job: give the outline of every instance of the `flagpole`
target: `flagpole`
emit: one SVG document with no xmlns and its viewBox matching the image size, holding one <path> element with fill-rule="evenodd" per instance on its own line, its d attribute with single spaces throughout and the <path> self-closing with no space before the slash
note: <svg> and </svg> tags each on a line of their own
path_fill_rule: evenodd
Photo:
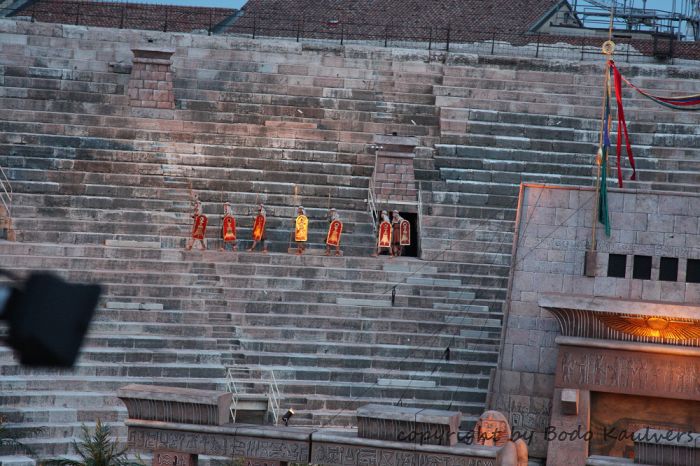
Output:
<svg viewBox="0 0 700 466">
<path fill-rule="evenodd" d="M 597 168 L 596 173 L 596 180 L 595 184 L 596 188 L 595 201 L 593 210 L 592 225 L 591 247 L 587 250 L 584 273 L 588 276 L 594 276 L 595 272 L 595 252 L 597 248 L 597 240 L 596 235 L 599 212 L 599 207 L 601 191 L 601 167 L 603 151 L 604 134 L 606 121 L 605 120 L 606 106 L 609 90 L 610 71 L 608 63 L 614 52 L 614 44 L 612 41 L 612 35 L 615 9 L 613 7 L 610 12 L 608 39 L 603 45 L 603 54 L 606 55 L 606 61 L 604 69 L 604 81 L 601 114 L 601 124 L 599 138 L 599 145 L 595 160 Z"/>
</svg>

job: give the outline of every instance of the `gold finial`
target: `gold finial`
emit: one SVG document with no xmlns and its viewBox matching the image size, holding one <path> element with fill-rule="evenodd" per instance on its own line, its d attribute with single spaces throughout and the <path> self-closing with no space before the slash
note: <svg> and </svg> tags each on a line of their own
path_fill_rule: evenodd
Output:
<svg viewBox="0 0 700 466">
<path fill-rule="evenodd" d="M 613 55 L 615 48 L 616 44 L 611 40 L 610 40 L 603 42 L 602 49 L 602 53 L 605 55 Z"/>
</svg>

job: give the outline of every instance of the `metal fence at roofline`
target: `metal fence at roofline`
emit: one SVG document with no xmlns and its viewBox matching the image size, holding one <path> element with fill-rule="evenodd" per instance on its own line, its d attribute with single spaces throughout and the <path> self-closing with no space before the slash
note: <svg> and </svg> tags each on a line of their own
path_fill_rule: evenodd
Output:
<svg viewBox="0 0 700 466">
<path fill-rule="evenodd" d="M 306 40 L 325 40 L 343 45 L 356 43 L 387 47 L 404 47 L 418 49 L 426 49 L 431 52 L 460 52 L 490 55 L 512 55 L 537 58 L 573 58 L 582 60 L 600 56 L 602 43 L 608 38 L 596 32 L 578 35 L 570 35 L 522 32 L 509 32 L 450 26 L 421 26 L 386 24 L 312 21 L 257 15 L 243 16 L 224 32 L 231 34 L 244 35 L 254 39 L 261 37 L 275 37 L 293 39 L 299 42 Z M 644 59 L 665 60 L 684 57 L 677 53 L 680 47 L 696 48 L 697 56 L 688 59 L 700 59 L 700 42 L 678 42 L 674 36 L 664 34 L 650 35 L 646 38 L 640 38 L 627 34 L 616 34 L 613 38 L 617 45 L 618 57 L 626 61 Z"/>
<path fill-rule="evenodd" d="M 463 26 L 422 26 L 373 23 L 369 22 L 325 21 L 296 18 L 241 14 L 232 21 L 237 11 L 224 9 L 145 4 L 117 1 L 54 0 L 50 2 L 37 2 L 10 17 L 25 17 L 33 21 L 89 26 L 214 34 L 240 35 L 254 39 L 262 37 L 284 38 L 298 41 L 321 40 L 339 44 L 364 44 L 385 47 L 402 47 L 426 50 L 432 53 L 455 52 L 540 58 L 557 58 L 573 60 L 595 59 L 600 56 L 600 46 L 606 38 L 601 34 L 575 32 L 582 35 L 572 35 L 479 30 Z M 615 34 L 618 60 L 636 61 L 672 60 L 677 57 L 700 61 L 700 42 L 682 42 L 667 34 L 651 34 L 645 39 L 629 34 Z"/>
</svg>

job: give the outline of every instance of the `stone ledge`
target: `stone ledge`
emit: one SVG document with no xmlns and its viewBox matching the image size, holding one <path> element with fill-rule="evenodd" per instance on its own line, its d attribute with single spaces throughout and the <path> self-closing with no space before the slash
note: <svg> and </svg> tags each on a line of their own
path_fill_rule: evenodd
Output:
<svg viewBox="0 0 700 466">
<path fill-rule="evenodd" d="M 432 409 L 428 409 L 404 407 L 400 407 L 389 405 L 370 404 L 357 408 L 357 417 L 364 417 L 376 419 L 382 419 L 412 421 L 422 423 L 427 423 L 442 422 L 449 418 L 456 416 L 461 416 L 461 413 L 454 411 L 448 411 Z"/>
<path fill-rule="evenodd" d="M 145 241 L 123 240 L 105 240 L 105 246 L 112 247 L 137 248 L 161 249 L 161 242 Z"/>
<path fill-rule="evenodd" d="M 398 379 L 380 378 L 376 380 L 378 386 L 403 387 L 426 388 L 436 388 L 436 382 L 434 381 L 419 380 L 403 379 Z M 421 410 L 422 415 L 426 413 L 426 412 L 431 410 Z"/>
<path fill-rule="evenodd" d="M 133 63 L 153 64 L 156 65 L 165 65 L 170 66 L 172 62 L 168 59 L 153 58 L 143 57 L 136 57 L 133 59 Z"/>
<path fill-rule="evenodd" d="M 117 397 L 126 405 L 130 419 L 137 419 L 160 422 L 184 422 L 200 425 L 222 425 L 229 422 L 229 409 L 233 394 L 224 392 L 171 387 L 131 384 L 117 390 Z"/>
<path fill-rule="evenodd" d="M 163 304 L 159 303 L 138 303 L 128 302 L 108 301 L 105 306 L 108 309 L 136 310 L 164 310 Z"/>
<path fill-rule="evenodd" d="M 391 158 L 396 158 L 415 159 L 415 153 L 413 152 L 388 151 L 384 150 L 378 150 L 376 154 L 380 157 Z"/>
<path fill-rule="evenodd" d="M 176 49 L 172 47 L 162 46 L 137 46 L 131 49 L 135 57 L 142 58 L 167 59 L 175 53 Z"/>
<path fill-rule="evenodd" d="M 305 256 L 325 256 L 326 250 L 321 248 L 306 248 L 303 254 Z M 294 247 L 290 247 L 286 250 L 288 254 L 296 254 L 298 248 Z M 335 251 L 335 246 L 332 246 L 330 252 L 329 256 L 336 256 Z M 339 256 L 342 257 L 344 252 L 341 250 Z"/>
<path fill-rule="evenodd" d="M 692 347 L 664 345 L 649 343 L 628 342 L 604 340 L 587 338 L 563 336 L 560 335 L 555 338 L 555 343 L 558 345 L 585 347 L 603 349 L 622 350 L 649 353 L 654 353 L 683 356 L 700 357 L 700 348 Z"/>
<path fill-rule="evenodd" d="M 16 455 L 7 455 L 5 456 L 0 456 L 0 465 L 5 466 L 33 466 L 37 463 L 35 460 L 26 456 Z"/>
<path fill-rule="evenodd" d="M 377 144 L 382 144 L 402 146 L 409 146 L 414 147 L 419 145 L 419 139 L 415 137 L 406 136 L 382 135 L 374 135 L 373 142 Z"/>
<path fill-rule="evenodd" d="M 461 466 L 481 464 L 485 466 L 495 466 L 495 458 L 500 449 L 480 446 L 471 446 L 463 445 L 449 446 L 431 445 L 415 443 L 410 445 L 410 451 L 407 451 L 407 444 L 403 442 L 357 438 L 354 432 L 328 432 L 316 431 L 311 435 L 312 445 L 312 463 L 333 465 L 338 463 L 330 462 L 322 458 L 323 453 L 322 449 L 332 448 L 337 449 L 341 448 L 348 450 L 357 448 L 362 450 L 376 452 L 376 458 L 396 459 L 397 453 L 409 453 L 415 462 L 410 464 L 430 464 L 434 463 Z M 395 463 L 386 461 L 387 466 L 403 464 L 398 461 Z M 430 461 L 426 461 L 426 456 L 430 456 Z M 481 458 L 482 463 L 475 462 Z"/>
<path fill-rule="evenodd" d="M 627 300 L 603 297 L 597 297 L 586 295 L 576 295 L 557 293 L 541 293 L 538 302 L 539 306 L 546 308 L 552 308 L 582 310 L 596 312 L 633 314 L 642 315 L 657 315 L 661 316 L 691 319 L 700 319 L 700 306 L 679 303 Z"/>
</svg>

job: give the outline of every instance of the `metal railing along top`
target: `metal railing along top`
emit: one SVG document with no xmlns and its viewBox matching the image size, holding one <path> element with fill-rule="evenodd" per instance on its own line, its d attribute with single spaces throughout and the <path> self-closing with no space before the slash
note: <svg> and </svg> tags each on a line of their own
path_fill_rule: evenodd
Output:
<svg viewBox="0 0 700 466">
<path fill-rule="evenodd" d="M 563 25 L 550 32 L 531 32 L 524 27 L 511 31 L 497 28 L 486 29 L 477 24 L 465 23 L 450 24 L 451 18 L 446 17 L 443 24 L 438 20 L 423 24 L 411 24 L 398 22 L 384 23 L 370 20 L 353 21 L 261 14 L 244 10 L 145 4 L 117 1 L 52 0 L 35 2 L 17 12 L 4 11 L 4 15 L 29 17 L 34 21 L 106 27 L 184 32 L 222 33 L 250 37 L 270 37 L 303 40 L 325 40 L 342 44 L 354 42 L 387 47 L 405 47 L 440 52 L 459 52 L 541 58 L 587 59 L 600 56 L 600 45 L 607 39 L 598 30 Z M 677 35 L 665 33 L 662 28 L 641 31 L 616 30 L 614 39 L 625 60 L 630 61 L 640 58 L 647 60 L 681 58 L 700 61 L 700 42 L 679 40 Z"/>
<path fill-rule="evenodd" d="M 0 200 L 7 214 L 7 217 L 11 219 L 12 217 L 12 202 L 13 194 L 12 187 L 10 181 L 5 172 L 3 168 L 0 165 Z"/>
</svg>

